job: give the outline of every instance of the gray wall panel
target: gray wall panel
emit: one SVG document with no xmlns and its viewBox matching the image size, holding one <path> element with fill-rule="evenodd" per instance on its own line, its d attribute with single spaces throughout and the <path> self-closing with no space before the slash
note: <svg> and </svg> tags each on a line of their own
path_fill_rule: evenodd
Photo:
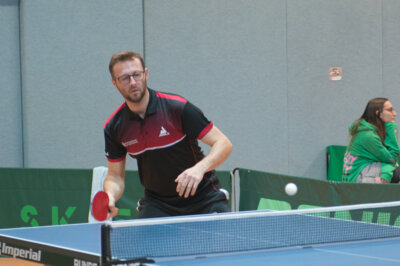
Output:
<svg viewBox="0 0 400 266">
<path fill-rule="evenodd" d="M 313 0 L 288 0 L 288 79 L 289 147 L 289 156 L 290 174 L 298 176 L 305 176 L 317 178 L 326 178 L 325 155 L 325 146 L 332 144 L 348 144 L 347 126 L 354 120 L 360 116 L 368 100 L 383 93 L 382 85 L 381 52 L 381 2 L 376 0 L 360 1 L 339 0 L 335 1 Z M 329 81 L 329 67 L 343 67 L 343 81 Z"/>
<path fill-rule="evenodd" d="M 400 119 L 400 88 L 399 90 L 400 82 L 400 15 L 400 1 L 394 0 L 385 0 L 383 3 L 383 70 L 383 77 L 384 95 L 391 100 L 392 104 L 398 113 L 397 121 Z"/>
<path fill-rule="evenodd" d="M 175 92 L 184 96 L 200 107 L 211 120 L 230 138 L 234 145 L 234 151 L 227 161 L 222 165 L 220 169 L 231 169 L 238 167 L 284 172 L 288 171 L 287 158 L 286 90 L 285 17 L 285 1 L 276 0 L 244 1 L 237 0 L 215 1 L 211 0 L 205 1 L 155 1 L 145 1 L 146 62 L 150 71 L 149 85 L 157 89 Z"/>
<path fill-rule="evenodd" d="M 0 167 L 23 167 L 23 161 L 21 111 L 20 69 L 19 42 L 19 24 L 18 1 L 6 1 L 2 0 L 0 3 L 0 69 L 0 129 L 1 133 L 0 142 Z"/>
<path fill-rule="evenodd" d="M 25 155 L 26 167 L 61 167 L 84 168 L 106 164 L 104 152 L 103 124 L 116 108 L 123 102 L 111 82 L 107 67 L 112 54 L 122 49 L 143 50 L 142 1 L 119 0 L 118 5 L 112 1 L 102 0 L 78 1 L 46 0 L 21 2 L 22 45 L 23 97 L 24 109 L 25 145 L 26 151 Z"/>
<path fill-rule="evenodd" d="M 219 169 L 224 170 L 242 167 L 286 174 L 326 179 L 325 147 L 332 144 L 345 145 L 349 142 L 347 126 L 360 116 L 368 100 L 381 95 L 390 98 L 397 110 L 400 103 L 399 83 L 400 41 L 400 2 L 396 0 L 217 0 L 196 1 L 192 0 L 150 0 L 80 1 L 52 0 L 20 1 L 21 48 L 19 48 L 18 1 L 2 1 L 0 3 L 0 34 L 1 70 L 0 122 L 2 126 L 0 166 L 87 168 L 106 164 L 102 126 L 105 121 L 122 102 L 122 98 L 110 81 L 107 65 L 112 54 L 123 49 L 135 50 L 143 54 L 150 72 L 149 84 L 152 88 L 181 94 L 200 107 L 233 142 L 235 151 Z M 330 67 L 343 67 L 343 80 L 335 82 L 328 79 Z M 136 169 L 135 160 L 128 160 L 128 169 Z M 20 85 L 20 66 L 22 81 Z"/>
</svg>

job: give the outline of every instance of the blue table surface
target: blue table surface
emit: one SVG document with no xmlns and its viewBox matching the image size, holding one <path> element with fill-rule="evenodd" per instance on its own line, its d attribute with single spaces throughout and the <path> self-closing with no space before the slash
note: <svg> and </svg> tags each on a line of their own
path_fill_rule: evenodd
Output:
<svg viewBox="0 0 400 266">
<path fill-rule="evenodd" d="M 156 264 L 165 266 L 172 265 L 205 265 L 209 266 L 216 265 L 293 265 L 333 265 L 338 266 L 349 265 L 353 266 L 360 265 L 400 265 L 400 239 L 392 239 L 383 241 L 384 240 L 348 244 L 348 243 L 307 248 L 298 248 L 282 250 L 256 252 L 252 252 L 241 254 L 230 254 L 214 256 L 203 256 L 199 258 L 172 258 L 156 260 Z M 101 223 L 95 223 L 93 224 L 80 224 L 60 226 L 48 226 L 28 228 L 4 229 L 0 230 L 0 235 L 6 235 L 68 249 L 84 251 L 89 253 L 100 254 L 101 246 L 101 240 L 100 231 Z"/>
<path fill-rule="evenodd" d="M 232 255 L 208 257 L 193 259 L 185 259 L 172 261 L 158 262 L 157 265 L 168 266 L 194 265 L 217 266 L 232 266 L 247 265 L 255 266 L 259 265 L 302 266 L 311 265 L 338 266 L 349 265 L 353 266 L 364 265 L 400 265 L 400 240 L 388 240 L 382 241 L 323 246 L 311 248 L 302 248 L 271 251 L 257 252 Z"/>
<path fill-rule="evenodd" d="M 5 229 L 0 229 L 0 235 L 10 236 L 45 244 L 53 246 L 82 251 L 95 254 L 101 254 L 101 223 L 93 223 L 91 224 L 75 224 L 51 226 L 29 227 L 25 228 Z"/>
</svg>

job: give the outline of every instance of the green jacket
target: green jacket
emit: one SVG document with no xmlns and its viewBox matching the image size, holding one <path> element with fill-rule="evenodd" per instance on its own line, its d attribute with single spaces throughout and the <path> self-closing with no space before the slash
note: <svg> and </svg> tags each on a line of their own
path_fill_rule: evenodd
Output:
<svg viewBox="0 0 400 266">
<path fill-rule="evenodd" d="M 377 133 L 377 128 L 364 120 L 362 120 L 357 130 L 357 132 L 347 149 L 344 158 L 344 162 L 342 180 L 346 182 L 355 182 L 358 176 L 364 167 L 375 162 L 381 162 L 382 170 L 380 177 L 390 182 L 400 154 L 397 138 L 397 124 L 390 122 L 385 122 L 386 132 L 386 137 L 383 145 L 381 140 Z M 350 131 L 356 124 L 356 122 L 349 126 Z"/>
</svg>

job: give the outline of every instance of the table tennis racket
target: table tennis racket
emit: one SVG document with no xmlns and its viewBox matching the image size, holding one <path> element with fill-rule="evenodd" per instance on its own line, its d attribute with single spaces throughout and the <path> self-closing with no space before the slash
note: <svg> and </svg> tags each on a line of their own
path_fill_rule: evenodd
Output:
<svg viewBox="0 0 400 266">
<path fill-rule="evenodd" d="M 92 201 L 92 214 L 94 218 L 98 221 L 102 221 L 106 220 L 108 214 L 108 210 L 109 198 L 107 193 L 103 191 L 98 191 L 95 195 Z"/>
</svg>

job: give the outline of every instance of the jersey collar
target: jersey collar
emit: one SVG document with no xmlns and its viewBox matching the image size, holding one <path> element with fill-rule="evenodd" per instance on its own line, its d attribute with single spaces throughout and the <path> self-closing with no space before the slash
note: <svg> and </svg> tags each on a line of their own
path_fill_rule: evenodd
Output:
<svg viewBox="0 0 400 266">
<path fill-rule="evenodd" d="M 149 94 L 149 101 L 146 112 L 146 116 L 150 115 L 155 113 L 157 108 L 157 103 L 158 99 L 156 95 L 156 91 L 152 90 L 153 89 L 148 88 Z"/>
<path fill-rule="evenodd" d="M 156 91 L 152 90 L 153 89 L 148 88 L 149 94 L 149 102 L 147 107 L 146 112 L 145 118 L 150 115 L 154 114 L 156 112 L 157 106 L 157 100 Z M 128 114 L 130 119 L 139 120 L 143 120 L 139 115 L 134 112 L 132 112 L 129 108 L 127 104 L 125 104 L 125 109 Z"/>
</svg>

